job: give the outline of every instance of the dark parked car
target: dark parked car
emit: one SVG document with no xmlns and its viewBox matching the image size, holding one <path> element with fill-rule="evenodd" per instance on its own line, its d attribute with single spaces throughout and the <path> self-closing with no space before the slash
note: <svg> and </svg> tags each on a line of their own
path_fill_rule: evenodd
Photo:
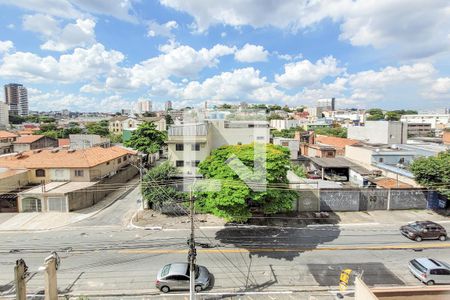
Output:
<svg viewBox="0 0 450 300">
<path fill-rule="evenodd" d="M 422 241 L 424 239 L 438 239 L 444 242 L 447 238 L 447 234 L 445 228 L 438 224 L 434 222 L 428 221 L 416 221 L 403 226 L 400 228 L 400 232 L 405 236 L 409 238 L 418 242 Z"/>
</svg>

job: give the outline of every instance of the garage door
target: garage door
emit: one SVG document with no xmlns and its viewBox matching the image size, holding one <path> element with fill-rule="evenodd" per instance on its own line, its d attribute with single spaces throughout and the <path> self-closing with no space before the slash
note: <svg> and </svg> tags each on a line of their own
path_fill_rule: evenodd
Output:
<svg viewBox="0 0 450 300">
<path fill-rule="evenodd" d="M 40 199 L 32 198 L 24 198 L 26 199 L 22 199 L 22 210 L 25 212 L 39 212 L 42 210 L 41 201 Z"/>
<path fill-rule="evenodd" d="M 48 203 L 49 211 L 58 212 L 67 212 L 66 199 L 65 197 L 49 197 L 48 199 Z"/>
</svg>

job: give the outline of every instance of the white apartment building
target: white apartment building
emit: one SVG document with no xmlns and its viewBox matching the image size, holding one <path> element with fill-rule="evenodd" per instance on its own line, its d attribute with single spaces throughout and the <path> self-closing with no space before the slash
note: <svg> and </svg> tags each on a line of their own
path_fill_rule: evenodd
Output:
<svg viewBox="0 0 450 300">
<path fill-rule="evenodd" d="M 396 144 L 401 144 L 406 143 L 407 139 L 407 124 L 403 122 L 395 121 L 367 121 L 364 126 L 353 126 L 348 128 L 347 138 L 352 139 L 359 140 L 371 144 L 385 144 L 389 145 Z"/>
<path fill-rule="evenodd" d="M 216 120 L 207 120 L 201 123 L 191 124 L 173 125 L 169 127 L 167 145 L 168 143 L 168 159 L 185 175 L 196 175 L 198 164 L 210 155 L 211 151 L 221 146 L 228 145 L 248 144 L 254 142 L 269 143 L 270 139 L 270 130 L 268 121 L 238 121 Z"/>
<path fill-rule="evenodd" d="M 152 111 L 152 102 L 148 100 L 141 100 L 137 102 L 137 112 L 141 114 Z"/>
<path fill-rule="evenodd" d="M 405 115 L 401 116 L 401 120 L 402 122 L 418 124 L 431 124 L 431 129 L 435 130 L 436 133 L 440 134 L 444 128 L 445 129 L 450 123 L 450 114 L 418 114 L 416 115 Z"/>
<path fill-rule="evenodd" d="M 280 119 L 272 119 L 274 120 L 270 120 L 270 127 L 276 129 L 280 131 L 280 130 L 293 128 L 301 126 L 304 123 L 300 120 L 296 120 Z"/>
</svg>

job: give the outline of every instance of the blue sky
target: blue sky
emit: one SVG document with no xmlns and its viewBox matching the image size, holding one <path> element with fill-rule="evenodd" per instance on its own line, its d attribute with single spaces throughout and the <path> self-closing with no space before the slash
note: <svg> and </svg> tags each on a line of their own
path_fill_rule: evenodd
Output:
<svg viewBox="0 0 450 300">
<path fill-rule="evenodd" d="M 162 108 L 165 101 L 170 100 L 178 107 L 203 105 L 205 100 L 210 104 L 238 102 L 284 104 L 291 106 L 312 105 L 319 99 L 336 97 L 340 107 L 435 110 L 450 106 L 450 2 L 446 0 L 423 1 L 419 0 L 360 1 L 344 0 L 327 1 L 323 0 L 231 0 L 227 1 L 197 0 L 0 0 L 0 83 L 19 82 L 29 87 L 30 107 L 34 110 L 114 111 L 131 107 L 139 99 L 153 100 L 155 108 Z"/>
</svg>

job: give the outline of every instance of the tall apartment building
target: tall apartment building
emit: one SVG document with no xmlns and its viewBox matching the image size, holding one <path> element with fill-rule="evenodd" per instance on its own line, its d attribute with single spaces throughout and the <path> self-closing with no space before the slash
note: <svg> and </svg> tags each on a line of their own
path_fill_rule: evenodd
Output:
<svg viewBox="0 0 450 300">
<path fill-rule="evenodd" d="M 165 111 L 171 110 L 172 108 L 172 102 L 170 101 L 166 101 L 165 104 Z"/>
<path fill-rule="evenodd" d="M 9 106 L 9 114 L 14 115 L 26 116 L 29 114 L 28 101 L 28 96 L 27 89 L 21 84 L 11 83 L 4 86 L 5 97 L 5 101 Z"/>
<path fill-rule="evenodd" d="M 8 126 L 9 122 L 9 107 L 6 103 L 2 102 L 0 102 L 0 128 L 4 129 Z"/>
<path fill-rule="evenodd" d="M 137 102 L 137 109 L 138 113 L 142 113 L 151 112 L 152 110 L 152 102 L 148 100 L 141 100 Z"/>
<path fill-rule="evenodd" d="M 450 123 L 450 114 L 418 114 L 416 115 L 405 115 L 401 116 L 401 121 L 410 124 L 416 124 L 416 126 L 419 124 L 430 124 L 433 131 L 437 136 L 441 136 L 443 131 Z"/>
</svg>

